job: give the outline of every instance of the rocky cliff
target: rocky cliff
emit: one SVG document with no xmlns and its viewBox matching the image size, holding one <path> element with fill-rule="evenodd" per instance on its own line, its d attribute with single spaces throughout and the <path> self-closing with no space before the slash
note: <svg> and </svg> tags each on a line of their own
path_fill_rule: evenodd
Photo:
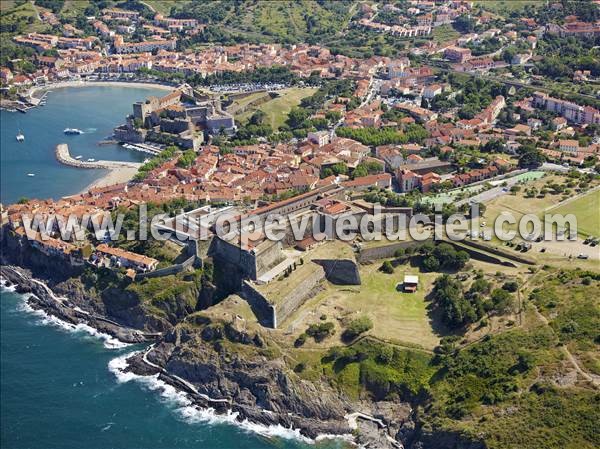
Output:
<svg viewBox="0 0 600 449">
<path fill-rule="evenodd" d="M 178 282 L 176 289 L 158 292 L 158 297 L 145 298 L 153 281 L 149 280 L 144 285 L 146 290 L 113 283 L 111 279 L 87 279 L 86 275 L 74 274 L 37 251 L 31 250 L 24 254 L 21 247 L 14 245 L 3 249 L 2 264 L 13 262 L 27 266 L 30 270 L 8 265 L 0 266 L 0 276 L 15 287 L 18 293 L 29 294 L 28 303 L 71 324 L 85 323 L 124 342 L 155 341 L 148 353 L 139 354 L 129 359 L 129 370 L 141 375 L 159 374 L 163 380 L 189 393 L 199 406 L 211 407 L 220 412 L 236 411 L 239 419 L 267 425 L 279 424 L 287 428 L 293 427 L 312 439 L 320 435 L 350 435 L 362 446 L 385 449 L 405 447 L 428 448 L 481 449 L 483 445 L 447 432 L 422 432 L 410 404 L 401 402 L 375 401 L 370 400 L 352 401 L 334 387 L 325 376 L 316 382 L 302 379 L 286 363 L 286 355 L 277 342 L 255 328 L 246 326 L 242 318 L 232 312 L 219 319 L 193 312 L 213 303 L 214 285 L 205 291 L 191 274 L 172 280 Z M 49 287 L 31 276 L 43 276 Z M 169 283 L 163 279 L 158 282 L 169 287 Z"/>
</svg>

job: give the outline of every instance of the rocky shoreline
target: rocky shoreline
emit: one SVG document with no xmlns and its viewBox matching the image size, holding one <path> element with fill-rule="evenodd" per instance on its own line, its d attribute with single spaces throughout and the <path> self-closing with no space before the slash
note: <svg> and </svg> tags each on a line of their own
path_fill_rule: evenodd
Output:
<svg viewBox="0 0 600 449">
<path fill-rule="evenodd" d="M 240 360 L 224 363 L 212 350 L 199 348 L 199 353 L 205 360 L 189 360 L 187 354 L 182 354 L 178 343 L 192 337 L 179 331 L 169 331 L 164 334 L 144 332 L 124 326 L 98 314 L 83 309 L 78 301 L 55 294 L 46 284 L 32 277 L 31 273 L 19 266 L 0 266 L 0 276 L 8 287 L 13 286 L 16 292 L 27 296 L 27 305 L 72 325 L 85 324 L 124 343 L 154 342 L 147 350 L 136 354 L 127 359 L 127 367 L 123 370 L 141 376 L 153 376 L 158 375 L 158 379 L 186 393 L 196 407 L 213 410 L 217 414 L 236 414 L 235 420 L 241 423 L 245 421 L 262 426 L 280 426 L 286 429 L 297 429 L 302 436 L 312 440 L 327 438 L 344 438 L 360 445 L 368 444 L 373 448 L 401 448 L 405 446 L 394 437 L 414 432 L 414 425 L 410 419 L 411 411 L 409 405 L 391 403 L 361 404 L 365 410 L 376 415 L 372 420 L 348 416 L 353 405 L 327 387 L 304 381 L 293 381 L 285 374 L 283 364 L 277 361 L 256 360 L 251 363 Z M 240 339 L 253 340 L 249 335 L 239 335 Z"/>
<path fill-rule="evenodd" d="M 156 335 L 125 327 L 109 319 L 81 309 L 67 298 L 55 295 L 49 287 L 41 281 L 34 279 L 28 271 L 14 266 L 0 266 L 0 277 L 4 280 L 7 287 L 13 286 L 16 292 L 27 296 L 27 303 L 33 310 L 42 310 L 46 313 L 72 325 L 85 324 L 90 326 L 99 332 L 115 338 L 121 342 L 129 344 L 140 343 L 154 340 Z"/>
<path fill-rule="evenodd" d="M 284 354 L 272 353 L 273 343 L 258 327 L 248 326 L 233 313 L 210 318 L 210 314 L 194 315 L 194 310 L 187 305 L 190 300 L 202 303 L 203 290 L 193 287 L 184 295 L 175 297 L 158 315 L 125 289 L 109 284 L 97 291 L 93 286 L 98 279 L 88 285 L 83 269 L 76 269 L 34 250 L 23 248 L 16 239 L 0 232 L 3 245 L 0 263 L 0 277 L 18 293 L 25 294 L 30 307 L 55 317 L 71 326 L 85 325 L 106 336 L 127 344 L 151 343 L 145 351 L 136 353 L 121 362 L 118 371 L 123 375 L 151 376 L 185 394 L 191 404 L 201 410 L 209 410 L 227 421 L 266 435 L 273 435 L 283 432 L 306 441 L 313 441 L 323 438 L 342 438 L 360 446 L 375 449 L 409 448 L 414 449 L 483 449 L 486 445 L 457 433 L 424 429 L 420 425 L 419 412 L 408 402 L 362 400 L 350 399 L 326 380 L 308 381 L 295 374 L 286 363 Z"/>
</svg>

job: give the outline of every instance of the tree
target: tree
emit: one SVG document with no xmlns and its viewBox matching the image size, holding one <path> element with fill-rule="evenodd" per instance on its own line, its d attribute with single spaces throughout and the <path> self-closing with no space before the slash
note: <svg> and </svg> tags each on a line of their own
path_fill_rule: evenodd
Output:
<svg viewBox="0 0 600 449">
<path fill-rule="evenodd" d="M 363 177 L 368 175 L 368 171 L 367 171 L 366 167 L 358 165 L 354 171 L 353 170 L 352 177 L 353 179 Z"/>
<path fill-rule="evenodd" d="M 503 284 L 502 289 L 503 289 L 509 292 L 516 292 L 518 289 L 518 283 L 515 281 L 508 281 Z"/>
<path fill-rule="evenodd" d="M 513 302 L 513 298 L 511 294 L 507 291 L 503 289 L 495 289 L 491 295 L 492 306 L 495 311 L 499 313 L 505 313 L 509 311 L 512 307 Z"/>
<path fill-rule="evenodd" d="M 438 271 L 440 268 L 440 262 L 434 255 L 426 257 L 423 261 L 422 266 L 425 271 L 432 272 Z"/>
<path fill-rule="evenodd" d="M 545 160 L 544 156 L 539 149 L 532 145 L 527 144 L 522 146 L 519 150 L 520 155 L 519 159 L 518 164 L 520 168 L 532 168 L 539 167 Z"/>
<path fill-rule="evenodd" d="M 442 315 L 442 319 L 446 325 L 452 328 L 457 328 L 473 322 L 480 318 L 482 314 L 465 296 L 460 281 L 452 278 L 448 275 L 444 275 L 436 279 L 431 295 L 435 305 L 440 308 Z"/>
<path fill-rule="evenodd" d="M 286 121 L 288 125 L 292 128 L 299 128 L 303 126 L 305 121 L 310 116 L 310 112 L 303 108 L 297 107 L 293 107 L 289 113 Z"/>
<path fill-rule="evenodd" d="M 399 258 L 403 257 L 406 253 L 406 250 L 403 248 L 398 248 L 394 253 L 394 257 Z"/>
<path fill-rule="evenodd" d="M 191 167 L 196 157 L 196 152 L 192 149 L 185 151 L 181 156 L 177 162 L 177 166 L 184 168 L 188 168 Z"/>
<path fill-rule="evenodd" d="M 259 109 L 253 113 L 249 120 L 249 123 L 253 125 L 263 125 L 266 117 L 266 113 L 263 111 Z"/>
<path fill-rule="evenodd" d="M 468 16 L 463 14 L 456 18 L 452 26 L 458 31 L 462 33 L 469 33 L 473 32 L 475 25 L 475 20 Z"/>
</svg>

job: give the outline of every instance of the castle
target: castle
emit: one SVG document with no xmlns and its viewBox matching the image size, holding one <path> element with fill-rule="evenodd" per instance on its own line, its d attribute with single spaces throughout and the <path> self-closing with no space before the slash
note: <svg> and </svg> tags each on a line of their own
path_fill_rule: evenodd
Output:
<svg viewBox="0 0 600 449">
<path fill-rule="evenodd" d="M 223 132 L 230 134 L 234 133 L 236 129 L 234 118 L 221 109 L 218 100 L 201 101 L 196 98 L 192 87 L 184 83 L 172 92 L 162 97 L 150 97 L 144 101 L 133 103 L 133 114 L 127 117 L 126 123 L 114 129 L 115 139 L 124 142 L 140 143 L 148 140 L 163 143 L 176 144 L 184 148 L 197 150 L 204 141 L 205 137 Z"/>
</svg>

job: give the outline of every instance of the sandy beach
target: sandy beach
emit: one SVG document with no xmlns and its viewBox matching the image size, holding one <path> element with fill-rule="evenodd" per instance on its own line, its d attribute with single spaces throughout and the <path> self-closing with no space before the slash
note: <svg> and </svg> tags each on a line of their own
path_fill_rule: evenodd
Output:
<svg viewBox="0 0 600 449">
<path fill-rule="evenodd" d="M 110 186 L 116 184 L 124 183 L 130 181 L 134 177 L 138 170 L 138 169 L 130 167 L 120 167 L 118 168 L 106 170 L 106 174 L 100 178 L 94 181 L 79 193 L 84 193 L 93 188 L 97 188 Z"/>
<path fill-rule="evenodd" d="M 28 92 L 28 96 L 33 97 L 39 92 L 44 92 L 49 90 L 72 87 L 83 87 L 106 86 L 142 88 L 152 88 L 161 89 L 167 91 L 171 91 L 175 89 L 175 86 L 168 85 L 148 82 L 118 81 L 63 81 L 61 82 L 51 83 L 40 86 L 33 86 Z"/>
</svg>

